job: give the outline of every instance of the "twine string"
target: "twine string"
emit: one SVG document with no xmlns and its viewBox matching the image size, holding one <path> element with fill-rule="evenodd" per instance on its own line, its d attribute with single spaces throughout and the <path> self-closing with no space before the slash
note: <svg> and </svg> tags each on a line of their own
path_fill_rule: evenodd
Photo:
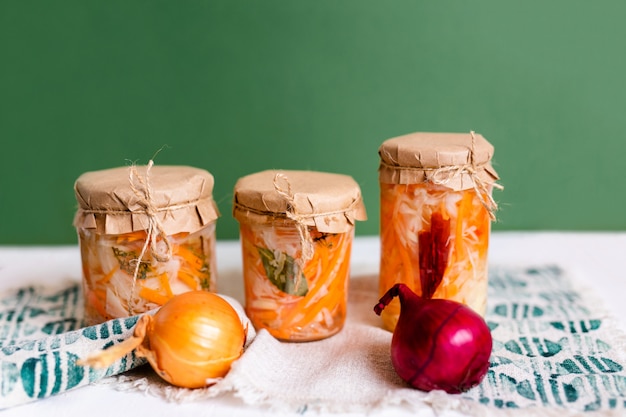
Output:
<svg viewBox="0 0 626 417">
<path fill-rule="evenodd" d="M 349 213 L 356 209 L 361 203 L 361 199 L 357 198 L 351 203 L 349 207 L 340 209 L 338 210 L 306 214 L 298 214 L 298 218 L 301 220 L 309 219 L 313 219 L 326 216 Z M 260 215 L 275 217 L 279 217 L 282 215 L 273 211 L 256 209 L 240 203 L 235 201 L 232 206 L 236 209 L 255 214 Z M 283 216 L 289 218 L 287 214 Z"/>
<path fill-rule="evenodd" d="M 313 257 L 314 252 L 312 239 L 307 226 L 304 221 L 309 216 L 297 214 L 294 197 L 289 180 L 283 173 L 277 173 L 274 178 L 273 182 L 276 192 L 286 200 L 287 206 L 285 215 L 290 219 L 294 221 L 299 235 L 302 248 L 301 258 L 297 261 L 301 263 L 301 267 Z"/>
<path fill-rule="evenodd" d="M 447 186 L 453 179 L 462 178 L 462 175 L 468 175 L 472 181 L 472 186 L 482 206 L 486 209 L 491 220 L 496 220 L 495 212 L 497 211 L 498 205 L 492 196 L 489 187 L 503 189 L 502 185 L 499 184 L 494 181 L 486 181 L 481 178 L 479 173 L 487 163 L 480 164 L 476 163 L 475 154 L 475 146 L 476 140 L 474 131 L 470 131 L 470 135 L 472 140 L 468 164 L 439 167 L 440 168 L 412 167 L 408 167 L 391 165 L 381 161 L 381 165 L 392 169 L 420 171 L 425 173 L 426 180 L 434 184 Z"/>
<path fill-rule="evenodd" d="M 472 181 L 473 188 L 480 202 L 487 211 L 491 220 L 496 220 L 495 212 L 499 208 L 492 196 L 489 187 L 492 186 L 501 189 L 502 186 L 494 182 L 486 182 L 482 180 L 478 174 L 479 168 L 475 161 L 475 148 L 476 140 L 474 131 L 470 131 L 471 141 L 470 156 L 469 154 L 470 163 L 459 166 L 443 167 L 435 169 L 430 180 L 435 184 L 441 185 L 445 185 L 451 180 L 456 177 L 460 177 L 464 174 L 469 175 Z M 440 179 L 436 177 L 441 174 L 446 174 Z"/>
<path fill-rule="evenodd" d="M 143 206 L 148 219 L 147 235 L 143 246 L 141 252 L 136 260 L 134 260 L 135 267 L 132 279 L 132 284 L 129 303 L 128 304 L 129 315 L 134 315 L 134 313 L 131 301 L 134 297 L 135 290 L 141 262 L 149 247 L 152 257 L 159 262 L 166 262 L 171 259 L 172 251 L 171 244 L 167 235 L 159 219 L 157 213 L 160 211 L 155 207 L 152 195 L 152 188 L 150 184 L 150 171 L 154 163 L 151 159 L 147 166 L 145 176 L 142 178 L 139 174 L 135 165 L 131 166 L 129 172 L 129 180 L 131 189 L 139 199 L 139 203 Z M 159 252 L 158 240 L 160 237 L 164 245 L 164 250 Z"/>
<path fill-rule="evenodd" d="M 112 209 L 86 209 L 80 208 L 81 213 L 88 214 L 111 215 L 117 215 L 138 214 L 147 214 L 146 210 Z M 208 202 L 213 198 L 205 198 L 192 200 L 188 202 L 180 204 L 174 204 L 159 208 L 154 208 L 154 214 L 164 212 L 171 212 L 177 210 L 184 209 L 192 206 L 196 206 Z"/>
<path fill-rule="evenodd" d="M 472 186 L 481 204 L 487 211 L 491 220 L 496 220 L 495 212 L 498 208 L 497 202 L 493 198 L 489 189 L 490 186 L 500 189 L 504 188 L 501 185 L 494 182 L 483 181 L 478 174 L 476 167 L 469 164 L 460 166 L 444 167 L 433 170 L 429 181 L 437 185 L 447 185 L 451 180 L 464 174 L 469 175 L 472 180 Z"/>
</svg>

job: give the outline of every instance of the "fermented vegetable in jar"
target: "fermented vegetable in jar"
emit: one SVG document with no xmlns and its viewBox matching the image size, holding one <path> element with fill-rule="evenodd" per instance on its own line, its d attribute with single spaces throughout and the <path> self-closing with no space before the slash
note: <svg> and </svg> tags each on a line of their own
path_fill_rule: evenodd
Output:
<svg viewBox="0 0 626 417">
<path fill-rule="evenodd" d="M 74 221 L 79 241 L 83 274 L 83 288 L 85 303 L 85 325 L 91 325 L 115 318 L 126 317 L 145 312 L 162 305 L 178 294 L 195 290 L 216 291 L 215 228 L 219 213 L 212 196 L 214 177 L 205 170 L 183 166 L 154 166 L 151 162 L 147 165 L 115 168 L 84 173 L 77 179 L 74 189 L 79 206 Z"/>
<path fill-rule="evenodd" d="M 345 321 L 351 250 L 355 221 L 367 218 L 358 184 L 349 176 L 329 173 L 305 171 L 274 171 L 270 170 L 249 175 L 239 179 L 234 188 L 233 216 L 239 221 L 242 250 L 246 313 L 257 329 L 265 328 L 275 337 L 284 341 L 308 341 L 321 339 L 334 335 L 342 329 Z"/>
<path fill-rule="evenodd" d="M 488 272 L 487 259 L 491 222 L 495 217 L 496 204 L 492 197 L 493 187 L 500 187 L 496 182 L 498 177 L 490 162 L 495 149 L 482 135 L 474 133 L 428 133 L 418 132 L 386 140 L 379 148 L 380 215 L 381 251 L 379 295 L 383 295 L 397 283 L 403 283 L 421 297 L 450 299 L 465 304 L 483 316 L 486 309 Z M 382 312 L 383 325 L 390 330 L 394 330 L 400 311 L 399 301 L 395 300 Z"/>
</svg>

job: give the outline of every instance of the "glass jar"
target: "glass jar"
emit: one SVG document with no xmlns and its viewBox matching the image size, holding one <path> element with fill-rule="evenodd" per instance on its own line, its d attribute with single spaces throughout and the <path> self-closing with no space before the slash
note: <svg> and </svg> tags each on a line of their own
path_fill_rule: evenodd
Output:
<svg viewBox="0 0 626 417">
<path fill-rule="evenodd" d="M 115 318 L 126 317 L 146 312 L 162 305 L 175 295 L 192 290 L 216 291 L 215 228 L 219 213 L 212 197 L 213 179 L 211 174 L 201 169 L 178 166 L 154 166 L 150 165 L 141 167 L 133 166 L 84 173 L 77 180 L 74 187 L 79 206 L 74 222 L 78 235 L 83 274 L 83 289 L 85 304 L 84 324 L 91 325 Z"/>
<path fill-rule="evenodd" d="M 487 261 L 490 227 L 497 206 L 491 195 L 498 177 L 490 163 L 494 147 L 479 134 L 427 133 L 420 132 L 389 139 L 382 144 L 379 150 L 381 260 L 380 264 L 379 291 L 380 297 L 396 283 L 404 283 L 422 297 L 451 299 L 465 304 L 484 316 L 486 309 L 488 276 Z M 395 300 L 382 312 L 383 325 L 391 331 L 395 328 L 400 309 L 399 302 Z"/>
<path fill-rule="evenodd" d="M 350 259 L 355 220 L 364 220 L 366 216 L 358 184 L 350 177 L 337 174 L 301 171 L 264 171 L 241 178 L 237 183 L 234 192 L 234 217 L 239 221 L 242 250 L 246 313 L 257 329 L 265 328 L 279 340 L 297 342 L 317 340 L 332 336 L 342 329 L 346 318 Z"/>
</svg>

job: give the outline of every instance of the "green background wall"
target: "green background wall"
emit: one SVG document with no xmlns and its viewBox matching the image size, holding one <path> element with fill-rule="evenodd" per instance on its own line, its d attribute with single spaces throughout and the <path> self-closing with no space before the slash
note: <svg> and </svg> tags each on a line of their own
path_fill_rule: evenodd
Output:
<svg viewBox="0 0 626 417">
<path fill-rule="evenodd" d="M 267 168 L 308 169 L 351 174 L 361 185 L 370 218 L 356 228 L 360 236 L 378 233 L 377 148 L 384 139 L 415 131 L 480 132 L 496 146 L 495 164 L 506 190 L 494 193 L 501 206 L 495 230 L 626 230 L 626 194 L 624 160 L 626 153 L 626 1 L 527 0 L 523 1 L 376 1 L 372 0 L 154 1 L 0 1 L 0 244 L 71 244 L 77 242 L 71 222 L 76 207 L 72 183 L 82 172 L 147 161 L 166 144 L 154 161 L 158 164 L 185 164 L 205 168 L 216 176 L 215 196 L 223 215 L 218 222 L 219 239 L 237 238 L 237 225 L 229 213 L 233 186 L 239 176 Z"/>
</svg>

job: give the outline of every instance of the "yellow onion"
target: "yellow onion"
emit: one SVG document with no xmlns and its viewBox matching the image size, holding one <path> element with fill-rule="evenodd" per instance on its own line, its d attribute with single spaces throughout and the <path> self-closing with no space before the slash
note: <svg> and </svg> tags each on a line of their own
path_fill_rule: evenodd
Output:
<svg viewBox="0 0 626 417">
<path fill-rule="evenodd" d="M 154 315 L 143 315 L 138 321 L 132 338 L 79 362 L 79 364 L 105 368 L 134 349 L 138 357 L 145 357 L 157 374 L 168 382 L 179 387 L 196 388 L 212 385 L 216 379 L 225 376 L 234 361 L 240 357 L 243 352 L 247 331 L 234 308 L 226 301 L 216 294 L 204 291 L 191 291 L 175 296 L 160 308 Z"/>
</svg>

